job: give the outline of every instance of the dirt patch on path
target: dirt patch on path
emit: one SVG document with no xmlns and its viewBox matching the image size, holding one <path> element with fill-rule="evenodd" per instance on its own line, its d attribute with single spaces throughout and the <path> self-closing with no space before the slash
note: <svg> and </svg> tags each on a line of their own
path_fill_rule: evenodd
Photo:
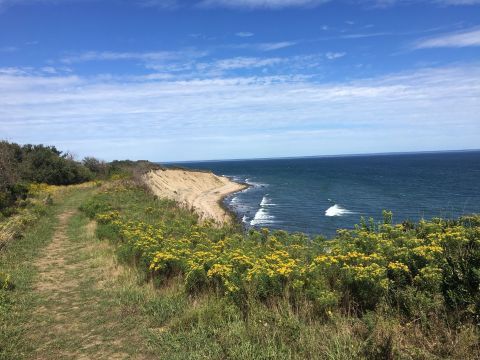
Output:
<svg viewBox="0 0 480 360">
<path fill-rule="evenodd" d="M 135 340 L 135 335 L 130 333 L 130 338 L 125 338 L 125 332 L 122 326 L 121 311 L 109 292 L 109 288 L 122 272 L 114 259 L 113 251 L 108 243 L 98 241 L 95 236 L 95 222 L 81 223 L 81 218 L 75 210 L 67 210 L 58 216 L 58 222 L 51 242 L 44 250 L 35 264 L 38 272 L 38 280 L 34 290 L 38 299 L 37 305 L 32 314 L 32 320 L 29 336 L 35 347 L 35 359 L 124 359 L 128 358 L 143 359 L 142 355 L 128 351 L 128 344 Z"/>
<path fill-rule="evenodd" d="M 40 292 L 52 292 L 65 291 L 76 286 L 78 281 L 73 281 L 69 284 L 65 284 L 65 273 L 68 268 L 75 268 L 71 265 L 66 265 L 66 252 L 67 234 L 66 234 L 68 222 L 74 212 L 72 211 L 67 211 L 58 216 L 59 223 L 56 229 L 51 242 L 44 252 L 44 255 L 36 261 L 35 265 L 37 266 L 39 275 L 39 280 L 35 289 Z"/>
</svg>

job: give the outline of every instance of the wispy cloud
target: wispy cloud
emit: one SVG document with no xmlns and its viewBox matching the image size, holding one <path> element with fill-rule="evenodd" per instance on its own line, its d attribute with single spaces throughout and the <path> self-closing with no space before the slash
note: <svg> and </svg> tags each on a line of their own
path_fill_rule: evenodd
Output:
<svg viewBox="0 0 480 360">
<path fill-rule="evenodd" d="M 434 3 L 437 3 L 443 5 L 452 5 L 456 6 L 463 5 L 473 5 L 480 4 L 480 0 L 433 0 Z"/>
<path fill-rule="evenodd" d="M 293 46 L 297 44 L 299 42 L 293 41 L 281 41 L 283 42 L 279 42 L 261 43 L 256 45 L 260 50 L 265 51 L 269 51 L 281 49 Z"/>
<path fill-rule="evenodd" d="M 394 34 L 390 32 L 377 32 L 375 33 L 357 33 L 341 35 L 340 34 L 339 38 L 344 39 L 357 39 L 375 37 L 384 36 L 388 36 Z"/>
<path fill-rule="evenodd" d="M 10 53 L 18 51 L 18 48 L 13 46 L 7 46 L 3 47 L 0 47 L 0 52 L 6 53 Z"/>
<path fill-rule="evenodd" d="M 250 37 L 254 35 L 254 33 L 245 31 L 241 32 L 237 32 L 235 35 L 239 37 Z"/>
<path fill-rule="evenodd" d="M 282 62 L 286 61 L 286 59 L 278 58 L 264 58 L 242 57 L 233 58 L 220 60 L 213 63 L 213 67 L 222 70 L 230 70 L 246 68 L 253 68 L 266 67 L 276 65 Z"/>
<path fill-rule="evenodd" d="M 179 1 L 175 0 L 138 0 L 137 3 L 142 6 L 145 7 L 154 7 L 159 9 L 168 10 L 178 9 L 181 5 Z"/>
<path fill-rule="evenodd" d="M 378 8 L 386 8 L 391 7 L 397 5 L 414 5 L 419 3 L 423 3 L 441 6 L 462 6 L 475 5 L 480 4 L 480 0 L 358 0 L 357 2 L 361 4 L 366 4 L 366 5 Z"/>
<path fill-rule="evenodd" d="M 349 82 L 321 83 L 296 76 L 276 76 L 214 77 L 202 79 L 153 78 L 149 81 L 125 78 L 81 77 L 73 75 L 42 75 L 11 69 L 0 72 L 0 132 L 5 137 L 22 142 L 38 142 L 63 144 L 78 154 L 85 155 L 93 151 L 99 156 L 109 159 L 116 157 L 144 157 L 156 160 L 174 160 L 218 157 L 220 153 L 232 158 L 236 153 L 245 156 L 279 156 L 287 148 L 296 149 L 306 154 L 358 152 L 367 149 L 371 151 L 400 150 L 422 143 L 436 149 L 472 147 L 478 144 L 480 102 L 480 64 L 470 66 L 424 69 Z M 250 66 L 258 60 L 237 59 L 217 64 L 224 67 Z"/>
<path fill-rule="evenodd" d="M 416 49 L 435 48 L 440 48 L 447 47 L 451 48 L 472 47 L 480 46 L 480 28 L 476 28 L 468 30 L 446 34 L 419 40 L 412 46 Z"/>
<path fill-rule="evenodd" d="M 333 60 L 344 57 L 347 54 L 344 52 L 327 52 L 325 55 L 327 59 L 332 60 Z"/>
<path fill-rule="evenodd" d="M 123 52 L 101 51 L 103 52 L 95 51 L 90 51 L 78 53 L 65 56 L 60 59 L 61 62 L 68 64 L 93 61 L 112 61 L 129 60 L 154 61 L 159 61 L 172 60 L 186 58 L 195 58 L 204 56 L 208 53 L 205 51 L 198 51 L 194 49 L 183 49 L 185 50 L 173 51 L 139 52 Z"/>
<path fill-rule="evenodd" d="M 246 49 L 259 51 L 264 52 L 279 50 L 285 48 L 291 47 L 297 45 L 300 41 L 294 40 L 296 41 L 288 41 L 266 42 L 248 42 L 236 44 L 227 44 L 219 46 L 232 49 Z"/>
<path fill-rule="evenodd" d="M 130 52 L 93 51 L 82 52 L 65 56 L 56 61 L 50 62 L 53 64 L 57 63 L 62 64 L 61 71 L 65 72 L 65 66 L 87 62 L 130 61 L 136 61 L 148 71 L 155 71 L 155 74 L 147 74 L 144 79 L 170 79 L 174 77 L 186 79 L 197 78 L 203 78 L 214 76 L 237 76 L 237 71 L 244 70 L 252 74 L 260 68 L 263 72 L 267 71 L 271 74 L 288 74 L 297 75 L 302 72 L 308 72 L 313 68 L 319 68 L 322 62 L 325 63 L 325 59 L 331 60 L 342 57 L 346 53 L 338 52 L 316 53 L 311 54 L 279 56 L 269 56 L 273 51 L 293 45 L 297 42 L 274 42 L 270 43 L 249 43 L 223 46 L 230 49 L 244 49 L 255 52 L 254 56 L 242 56 L 216 57 L 214 52 L 202 51 L 194 49 L 187 49 L 180 51 Z M 52 74 L 59 69 L 44 67 L 45 71 Z"/>
<path fill-rule="evenodd" d="M 135 0 L 133 1 L 137 6 L 155 8 L 162 10 L 174 10 L 182 8 L 204 8 L 202 9 L 215 8 L 246 9 L 248 10 L 263 9 L 275 10 L 289 8 L 311 8 L 320 6 L 332 0 L 196 0 L 192 1 L 182 0 Z M 378 8 L 386 8 L 398 5 L 411 5 L 419 2 L 442 6 L 470 6 L 480 4 L 480 0 L 380 0 L 344 0 L 344 2 L 360 5 Z M 101 2 L 101 0 L 0 0 L 0 11 L 12 6 L 18 5 L 41 4 L 60 4 L 66 2 L 79 2 L 92 1 Z"/>
<path fill-rule="evenodd" d="M 198 4 L 203 7 L 218 7 L 233 8 L 256 9 L 278 9 L 292 7 L 315 7 L 321 5 L 330 1 L 331 0 L 203 0 Z"/>
</svg>

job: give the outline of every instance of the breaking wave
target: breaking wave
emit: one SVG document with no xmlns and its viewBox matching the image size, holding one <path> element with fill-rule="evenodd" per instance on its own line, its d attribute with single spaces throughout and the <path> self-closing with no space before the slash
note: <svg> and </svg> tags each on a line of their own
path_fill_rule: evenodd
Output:
<svg viewBox="0 0 480 360">
<path fill-rule="evenodd" d="M 253 219 L 251 220 L 250 225 L 254 226 L 256 225 L 274 223 L 275 221 L 274 222 L 275 217 L 272 215 L 270 215 L 266 209 L 262 207 L 256 213 Z"/>
<path fill-rule="evenodd" d="M 271 202 L 269 198 L 267 196 L 268 194 L 264 196 L 263 197 L 261 201 L 260 206 L 273 206 L 277 204 L 271 203 Z"/>
<path fill-rule="evenodd" d="M 353 212 L 342 207 L 336 204 L 332 206 L 325 211 L 325 216 L 331 217 L 338 216 L 342 216 L 350 214 L 354 213 Z"/>
</svg>

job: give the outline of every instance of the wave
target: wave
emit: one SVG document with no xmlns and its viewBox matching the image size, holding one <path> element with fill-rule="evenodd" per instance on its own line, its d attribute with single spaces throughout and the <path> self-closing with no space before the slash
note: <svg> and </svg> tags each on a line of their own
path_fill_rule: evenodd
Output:
<svg viewBox="0 0 480 360">
<path fill-rule="evenodd" d="M 268 194 L 264 196 L 263 197 L 261 201 L 260 206 L 275 206 L 276 204 L 270 202 L 270 200 L 267 196 Z"/>
<path fill-rule="evenodd" d="M 244 180 L 245 179 L 241 176 L 237 175 L 233 175 L 229 176 L 226 177 L 230 178 L 232 181 L 237 182 L 243 182 Z"/>
<path fill-rule="evenodd" d="M 243 181 L 247 184 L 251 186 L 256 188 L 261 187 L 263 188 L 268 186 L 268 184 L 257 182 L 251 181 L 250 178 L 247 178 Z"/>
<path fill-rule="evenodd" d="M 234 205 L 238 203 L 238 199 L 235 195 L 235 197 L 231 198 L 230 203 L 232 205 Z"/>
<path fill-rule="evenodd" d="M 276 218 L 272 215 L 268 214 L 268 211 L 264 208 L 260 208 L 256 213 L 253 219 L 251 220 L 250 225 L 254 226 L 255 225 L 264 224 L 275 223 L 274 218 Z"/>
<path fill-rule="evenodd" d="M 248 223 L 248 219 L 247 215 L 243 215 L 242 219 L 242 223 L 248 224 L 246 223 Z"/>
<path fill-rule="evenodd" d="M 336 204 L 332 206 L 325 211 L 325 216 L 331 217 L 336 216 L 341 216 L 351 214 L 353 214 L 353 212 L 342 207 Z"/>
</svg>

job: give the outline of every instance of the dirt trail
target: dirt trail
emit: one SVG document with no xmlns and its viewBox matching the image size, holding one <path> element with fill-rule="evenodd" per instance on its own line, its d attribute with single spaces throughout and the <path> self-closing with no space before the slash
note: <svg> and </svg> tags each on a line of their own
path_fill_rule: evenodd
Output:
<svg viewBox="0 0 480 360">
<path fill-rule="evenodd" d="M 131 356 L 131 352 L 126 349 L 136 336 L 131 334 L 125 339 L 125 330 L 122 326 L 121 308 L 114 304 L 109 289 L 122 271 L 115 262 L 112 249 L 108 243 L 95 240 L 95 222 L 80 224 L 78 215 L 76 225 L 70 225 L 77 214 L 76 210 L 67 210 L 58 216 L 58 224 L 51 242 L 36 262 L 38 280 L 35 288 L 38 304 L 32 315 L 32 321 L 29 335 L 33 344 L 42 344 L 35 346 L 35 359 L 106 359 L 145 358 L 140 355 Z"/>
</svg>

